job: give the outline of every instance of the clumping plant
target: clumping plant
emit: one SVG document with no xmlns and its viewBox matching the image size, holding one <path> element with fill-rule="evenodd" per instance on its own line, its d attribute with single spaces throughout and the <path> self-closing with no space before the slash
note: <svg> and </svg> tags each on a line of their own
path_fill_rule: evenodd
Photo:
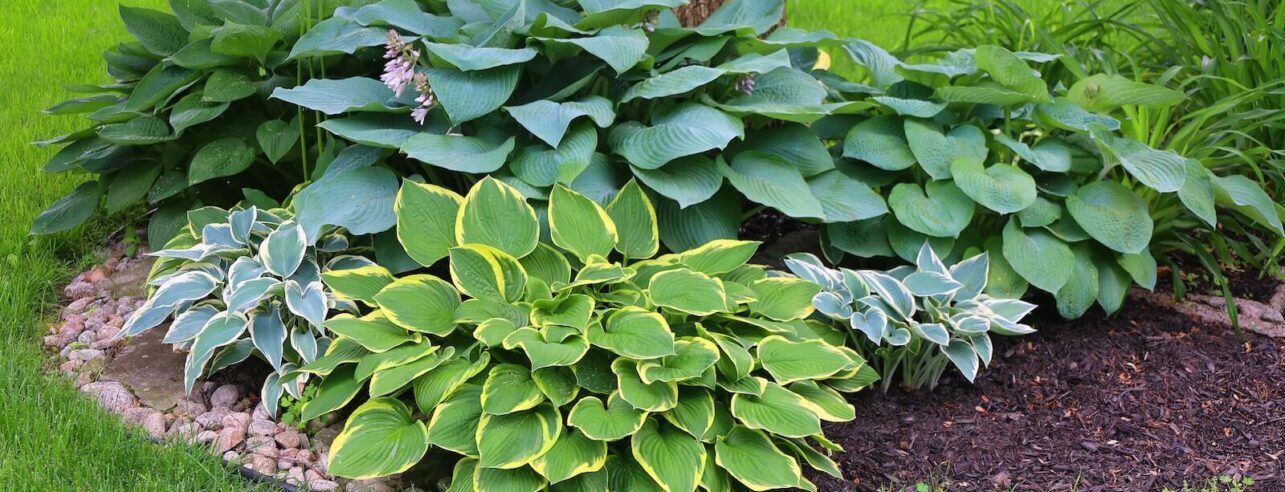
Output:
<svg viewBox="0 0 1285 492">
<path fill-rule="evenodd" d="M 803 475 L 801 462 L 838 477 L 842 475 L 827 453 L 838 448 L 823 437 L 821 422 L 852 420 L 855 411 L 842 395 L 872 385 L 878 377 L 857 352 L 845 346 L 846 332 L 809 318 L 819 286 L 793 276 L 768 274 L 765 267 L 747 264 L 759 243 L 721 239 L 686 252 L 656 256 L 659 246 L 655 211 L 639 184 L 630 181 L 605 208 L 564 186 L 551 189 L 544 242 L 537 212 L 514 187 L 487 177 L 462 196 L 441 187 L 406 180 L 397 196 L 398 238 L 419 262 L 450 275 L 449 281 L 424 272 L 398 278 L 380 265 L 321 272 L 321 278 L 337 297 L 358 304 L 362 312 L 333 316 L 323 325 L 335 337 L 324 356 L 282 377 L 320 376 L 311 416 L 343 407 L 364 391 L 371 397 L 353 411 L 330 451 L 329 471 L 343 477 L 366 478 L 400 473 L 419 463 L 431 446 L 458 454 L 450 490 L 696 490 L 815 488 Z"/>
<path fill-rule="evenodd" d="M 818 314 L 856 332 L 856 346 L 879 370 L 885 392 L 899 372 L 902 386 L 909 389 L 934 388 L 949 365 L 953 365 L 969 382 L 973 381 L 981 367 L 990 364 L 993 354 L 991 335 L 1025 335 L 1035 331 L 1020 321 L 1036 306 L 1020 300 L 995 298 L 984 294 L 990 265 L 988 253 L 982 253 L 948 267 L 938 257 L 926 242 L 919 250 L 915 267 L 902 266 L 888 272 L 827 268 L 815 255 L 794 254 L 784 261 L 788 269 L 800 277 L 820 285 L 824 289 L 812 299 Z"/>
<path fill-rule="evenodd" d="M 274 368 L 264 384 L 262 399 L 270 414 L 275 414 L 284 389 L 297 399 L 302 397 L 302 386 L 282 384 L 281 376 L 315 360 L 328 349 L 331 339 L 322 326 L 331 309 L 355 310 L 355 305 L 329 296 L 321 279 L 321 265 L 326 257 L 349 248 L 348 237 L 338 232 L 328 234 L 315 245 L 305 241 L 303 229 L 285 209 L 262 210 L 252 206 L 229 211 L 208 207 L 190 212 L 183 231 L 168 243 L 167 248 L 150 254 L 159 258 L 148 278 L 153 289 L 144 305 L 128 319 L 117 336 L 135 336 L 172 320 L 162 342 L 179 346 L 188 352 L 184 370 L 184 388 L 190 392 L 197 379 L 257 356 Z M 329 270 L 370 264 L 369 260 L 353 256 L 337 256 L 326 265 Z"/>
</svg>

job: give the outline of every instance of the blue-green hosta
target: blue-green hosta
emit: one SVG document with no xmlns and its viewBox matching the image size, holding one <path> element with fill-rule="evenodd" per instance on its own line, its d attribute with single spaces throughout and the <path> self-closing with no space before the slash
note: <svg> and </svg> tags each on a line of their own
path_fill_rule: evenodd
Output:
<svg viewBox="0 0 1285 492">
<path fill-rule="evenodd" d="M 802 476 L 802 463 L 837 476 L 841 473 L 827 455 L 837 448 L 822 436 L 821 422 L 851 420 L 855 412 L 842 395 L 871 385 L 879 377 L 846 342 L 846 331 L 809 319 L 819 287 L 798 277 L 769 275 L 763 267 L 747 264 L 758 243 L 722 239 L 682 253 L 660 255 L 655 211 L 639 184 L 629 182 L 606 207 L 561 185 L 551 189 L 545 241 L 536 212 L 514 187 L 487 177 L 462 196 L 438 186 L 405 180 L 397 197 L 398 239 L 417 262 L 449 273 L 449 280 L 423 273 L 396 278 L 380 265 L 323 272 L 320 277 L 337 297 L 361 305 L 361 314 L 339 314 L 324 323 L 335 338 L 324 355 L 284 376 L 284 382 L 303 375 L 321 376 L 309 416 L 338 409 L 360 396 L 370 398 L 353 412 L 330 451 L 329 471 L 349 478 L 375 477 L 401 472 L 417 464 L 431 446 L 460 454 L 450 490 L 705 490 L 815 488 Z"/>
<path fill-rule="evenodd" d="M 812 300 L 817 312 L 845 327 L 860 333 L 858 346 L 880 371 L 885 391 L 899 371 L 903 386 L 914 389 L 935 387 L 949 362 L 971 383 L 982 366 L 989 365 L 994 354 L 990 334 L 1010 336 L 1033 333 L 1034 329 L 1020 322 L 1036 306 L 1020 300 L 996 298 L 985 294 L 990 264 L 988 253 L 982 253 L 951 266 L 944 264 L 926 242 L 917 253 L 916 267 L 903 266 L 887 272 L 828 268 L 812 254 L 798 254 L 786 259 L 786 267 L 798 276 L 824 287 Z"/>
<path fill-rule="evenodd" d="M 269 412 L 275 414 L 283 389 L 299 399 L 302 385 L 285 385 L 279 377 L 315 360 L 328 349 L 332 337 L 322 327 L 331 309 L 353 310 L 357 307 L 329 295 L 321 280 L 322 260 L 348 248 L 348 237 L 335 230 L 315 243 L 306 240 L 304 230 L 285 209 L 262 210 L 252 206 L 229 211 L 208 207 L 189 212 L 180 232 L 164 249 L 151 254 L 159 258 L 148 278 L 153 289 L 146 303 L 127 320 L 118 336 L 135 336 L 171 321 L 163 342 L 180 346 L 188 351 L 183 380 L 189 393 L 198 378 L 244 361 L 256 355 L 274 368 L 264 384 L 262 398 Z M 337 256 L 326 264 L 327 271 L 368 266 L 371 262 L 356 256 Z"/>
</svg>

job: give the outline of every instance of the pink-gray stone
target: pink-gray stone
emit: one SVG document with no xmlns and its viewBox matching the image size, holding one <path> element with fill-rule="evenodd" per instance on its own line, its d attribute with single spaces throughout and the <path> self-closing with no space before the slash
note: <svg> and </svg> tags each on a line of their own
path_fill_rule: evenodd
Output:
<svg viewBox="0 0 1285 492">
<path fill-rule="evenodd" d="M 112 381 L 101 381 L 84 385 L 81 391 L 93 396 L 101 406 L 110 411 L 117 413 L 121 413 L 130 408 L 138 406 L 138 401 L 132 393 L 120 383 Z"/>
<path fill-rule="evenodd" d="M 173 351 L 171 347 L 161 342 L 166 329 L 162 326 L 150 330 L 131 340 L 107 366 L 103 373 L 105 378 L 117 381 L 134 390 L 144 405 L 164 411 L 175 407 L 184 394 L 184 388 L 182 378 L 184 372 L 185 356 Z"/>
<path fill-rule="evenodd" d="M 217 438 L 215 442 L 215 450 L 220 453 L 230 451 L 243 442 L 245 437 L 243 430 L 232 428 L 224 428 L 218 432 Z"/>
<path fill-rule="evenodd" d="M 218 408 L 231 408 L 241 397 L 241 390 L 236 384 L 226 384 L 217 388 L 211 395 L 209 399 L 211 407 Z"/>
<path fill-rule="evenodd" d="M 275 435 L 276 440 L 283 448 L 301 448 L 305 443 L 306 437 L 301 433 L 294 430 L 285 430 Z"/>
</svg>

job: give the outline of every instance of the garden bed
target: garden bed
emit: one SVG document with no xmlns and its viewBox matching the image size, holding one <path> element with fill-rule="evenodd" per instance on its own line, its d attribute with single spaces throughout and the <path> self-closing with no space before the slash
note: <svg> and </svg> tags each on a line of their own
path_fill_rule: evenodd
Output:
<svg viewBox="0 0 1285 492">
<path fill-rule="evenodd" d="M 971 385 L 953 376 L 933 393 L 867 392 L 857 395 L 857 419 L 827 428 L 827 434 L 849 451 L 838 458 L 840 465 L 860 490 L 887 484 L 939 483 L 949 489 L 974 490 L 992 487 L 1022 490 L 1157 490 L 1214 476 L 1248 476 L 1267 491 L 1284 486 L 1281 457 L 1285 452 L 1285 426 L 1281 425 L 1285 386 L 1285 345 L 1281 340 L 1248 333 L 1238 338 L 1229 327 L 1198 324 L 1168 308 L 1137 300 L 1112 319 L 1096 314 L 1071 322 L 1056 321 L 1056 313 L 1038 312 L 1040 334 L 1008 341 L 997 348 L 996 363 Z M 850 489 L 832 479 L 822 489 Z"/>
</svg>

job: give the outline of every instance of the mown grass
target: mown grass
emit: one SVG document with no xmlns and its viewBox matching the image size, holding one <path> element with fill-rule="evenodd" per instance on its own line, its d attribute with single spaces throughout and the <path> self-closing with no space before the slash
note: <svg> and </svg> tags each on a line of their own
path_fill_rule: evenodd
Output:
<svg viewBox="0 0 1285 492">
<path fill-rule="evenodd" d="M 81 121 L 72 117 L 50 117 L 38 111 L 71 95 L 61 88 L 64 83 L 107 82 L 99 52 L 127 36 L 116 14 L 116 2 L 104 0 L 6 0 L 0 12 L 0 154 L 0 258 L 0 490 L 233 490 L 247 486 L 205 450 L 157 446 L 130 434 L 118 420 L 82 397 L 66 378 L 46 376 L 40 342 L 46 320 L 56 314 L 55 287 L 65 282 L 75 266 L 82 266 L 99 240 L 122 221 L 102 221 L 69 233 L 47 238 L 28 238 L 28 229 L 34 216 L 85 178 L 77 175 L 46 175 L 39 169 L 54 150 L 36 148 L 29 143 L 73 130 Z M 130 0 L 131 5 L 165 9 L 165 0 Z"/>
</svg>

